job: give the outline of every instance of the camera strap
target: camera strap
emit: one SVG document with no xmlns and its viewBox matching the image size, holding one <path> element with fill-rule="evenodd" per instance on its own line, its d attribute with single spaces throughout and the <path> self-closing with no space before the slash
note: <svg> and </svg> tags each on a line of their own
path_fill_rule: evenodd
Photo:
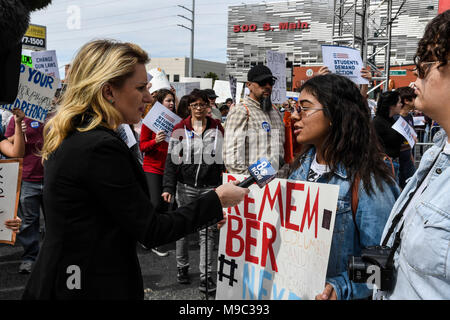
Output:
<svg viewBox="0 0 450 320">
<path fill-rule="evenodd" d="M 428 171 L 424 176 L 414 191 L 410 194 L 408 199 L 403 206 L 401 210 L 393 219 L 389 230 L 382 243 L 383 246 L 386 246 L 389 240 L 395 229 L 401 220 L 406 209 L 417 192 L 425 181 L 435 165 L 444 148 L 443 147 L 436 157 L 433 163 Z M 390 254 L 387 261 L 387 266 L 392 266 L 393 264 L 394 256 L 396 251 L 399 247 L 401 242 L 401 233 L 403 229 L 404 225 L 404 221 L 396 234 L 394 240 Z"/>
</svg>

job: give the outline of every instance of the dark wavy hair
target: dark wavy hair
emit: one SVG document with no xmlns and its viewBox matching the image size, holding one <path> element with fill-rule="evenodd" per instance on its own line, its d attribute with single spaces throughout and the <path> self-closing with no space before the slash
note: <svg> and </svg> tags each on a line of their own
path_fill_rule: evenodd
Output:
<svg viewBox="0 0 450 320">
<path fill-rule="evenodd" d="M 189 95 L 185 95 L 180 99 L 176 109 L 176 114 L 182 118 L 182 119 L 186 119 L 190 114 L 189 109 Z"/>
<path fill-rule="evenodd" d="M 161 89 L 156 92 L 156 100 L 160 103 L 162 104 L 164 100 L 167 96 L 168 95 L 172 95 L 172 96 L 175 101 L 175 96 L 172 91 L 171 91 L 167 89 Z"/>
<path fill-rule="evenodd" d="M 349 181 L 354 181 L 356 177 L 360 178 L 366 191 L 370 194 L 374 191 L 371 180 L 372 176 L 379 188 L 383 190 L 383 180 L 389 183 L 393 182 L 392 176 L 383 160 L 383 152 L 371 121 L 370 109 L 366 105 L 358 87 L 350 80 L 342 76 L 334 74 L 327 74 L 309 79 L 300 89 L 300 92 L 305 91 L 313 95 L 324 107 L 324 115 L 332 123 L 323 145 L 323 158 L 332 171 L 336 171 L 339 164 L 344 165 Z M 310 148 L 305 148 L 301 154 L 305 153 Z"/>
<path fill-rule="evenodd" d="M 446 10 L 446 11 L 433 18 L 427 25 L 423 36 L 418 44 L 418 48 L 414 57 L 414 59 L 418 72 L 419 77 L 424 77 L 426 73 L 426 69 L 420 63 L 436 60 L 440 61 L 439 67 L 447 65 L 448 61 L 448 56 L 450 52 L 450 10 Z"/>
<path fill-rule="evenodd" d="M 406 86 L 405 87 L 401 87 L 396 89 L 396 92 L 398 92 L 401 98 L 402 104 L 404 104 L 406 99 L 407 100 L 411 101 L 414 100 L 416 97 L 416 95 L 413 88 Z"/>
<path fill-rule="evenodd" d="M 398 102 L 400 96 L 399 92 L 395 91 L 389 91 L 385 92 L 382 92 L 379 97 L 377 104 L 376 116 L 379 116 L 385 119 L 390 119 L 389 115 L 390 109 L 391 107 L 396 105 Z"/>
</svg>

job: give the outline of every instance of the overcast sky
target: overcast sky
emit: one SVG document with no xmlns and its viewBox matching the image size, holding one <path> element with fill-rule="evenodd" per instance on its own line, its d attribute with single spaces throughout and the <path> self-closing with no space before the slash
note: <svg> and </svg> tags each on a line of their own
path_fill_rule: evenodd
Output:
<svg viewBox="0 0 450 320">
<path fill-rule="evenodd" d="M 109 38 L 137 43 L 147 51 L 151 57 L 190 57 L 190 31 L 177 25 L 181 24 L 190 27 L 190 22 L 177 15 L 183 15 L 191 19 L 191 13 L 177 5 L 192 9 L 192 0 L 82 0 L 78 1 L 66 0 L 53 0 L 50 6 L 31 15 L 31 24 L 47 25 L 47 50 L 56 50 L 61 76 L 64 74 L 63 65 L 71 61 L 79 48 L 90 40 L 98 38 Z M 228 10 L 229 5 L 246 3 L 246 4 L 262 2 L 259 0 L 196 0 L 195 31 L 195 58 L 225 63 L 226 59 Z"/>
</svg>

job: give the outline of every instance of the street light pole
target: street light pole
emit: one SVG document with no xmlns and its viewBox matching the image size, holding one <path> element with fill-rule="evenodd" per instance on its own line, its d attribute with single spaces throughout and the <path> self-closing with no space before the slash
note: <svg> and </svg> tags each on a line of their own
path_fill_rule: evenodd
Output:
<svg viewBox="0 0 450 320">
<path fill-rule="evenodd" d="M 187 16 L 179 15 L 178 16 L 183 18 L 191 22 L 191 26 L 190 28 L 180 24 L 177 25 L 184 28 L 185 28 L 191 31 L 191 41 L 190 54 L 189 73 L 189 77 L 194 77 L 194 68 L 193 70 L 194 64 L 194 42 L 195 26 L 194 28 L 195 20 L 195 0 L 192 0 L 192 10 L 180 5 L 177 5 L 180 7 L 190 12 L 191 12 L 192 17 L 191 19 L 186 17 Z"/>
</svg>

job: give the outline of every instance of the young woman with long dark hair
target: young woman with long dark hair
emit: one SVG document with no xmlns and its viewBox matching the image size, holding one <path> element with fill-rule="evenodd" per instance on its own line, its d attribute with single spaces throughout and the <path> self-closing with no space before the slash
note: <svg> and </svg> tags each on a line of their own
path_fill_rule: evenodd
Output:
<svg viewBox="0 0 450 320">
<path fill-rule="evenodd" d="M 326 287 L 322 293 L 317 295 L 315 299 L 356 299 L 367 298 L 372 294 L 366 284 L 353 283 L 346 272 L 348 255 L 361 255 L 361 248 L 379 244 L 382 231 L 399 191 L 390 172 L 382 159 L 382 152 L 371 124 L 370 111 L 357 87 L 349 79 L 333 74 L 328 74 L 311 78 L 300 89 L 299 105 L 292 114 L 295 140 L 303 145 L 302 152 L 295 161 L 289 179 L 323 183 L 335 184 L 340 186 L 334 230 L 327 273 Z M 352 198 L 357 194 L 358 205 L 352 209 Z"/>
</svg>

